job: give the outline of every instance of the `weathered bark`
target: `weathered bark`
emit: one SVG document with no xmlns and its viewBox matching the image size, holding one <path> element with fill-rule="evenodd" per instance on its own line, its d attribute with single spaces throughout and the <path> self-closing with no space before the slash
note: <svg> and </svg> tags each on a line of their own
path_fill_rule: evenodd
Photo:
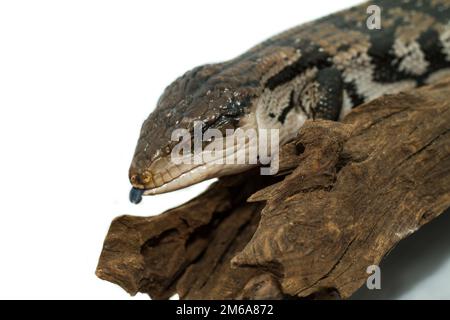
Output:
<svg viewBox="0 0 450 320">
<path fill-rule="evenodd" d="M 253 277 L 261 273 L 257 270 L 245 268 L 244 271 L 232 268 L 229 262 L 234 255 L 242 250 L 255 232 L 263 205 L 259 203 L 245 203 L 246 199 L 257 189 L 281 179 L 274 177 L 263 177 L 251 172 L 244 176 L 227 177 L 214 184 L 203 194 L 184 205 L 168 211 L 161 215 L 147 218 L 127 216 L 118 217 L 112 223 L 105 242 L 96 273 L 101 278 L 118 284 L 131 294 L 143 291 L 156 299 L 166 299 L 176 293 L 185 298 L 199 298 L 220 299 L 235 298 L 239 293 L 241 288 Z M 249 175 L 253 179 L 246 179 Z"/>
<path fill-rule="evenodd" d="M 250 172 L 240 177 L 228 177 L 211 186 L 206 192 L 188 203 L 156 217 L 144 218 L 125 216 L 114 219 L 105 241 L 97 270 L 98 277 L 118 284 L 130 293 L 147 292 L 152 298 L 165 299 L 177 292 L 183 299 L 244 299 L 267 298 L 277 299 L 297 297 L 321 298 L 336 295 L 346 299 L 366 281 L 366 267 L 376 264 L 401 240 L 440 214 L 450 206 L 450 78 L 435 85 L 397 95 L 384 97 L 352 111 L 343 122 L 313 121 L 307 122 L 294 141 L 284 146 L 280 155 L 280 167 L 283 177 L 258 176 L 257 172 Z"/>
</svg>

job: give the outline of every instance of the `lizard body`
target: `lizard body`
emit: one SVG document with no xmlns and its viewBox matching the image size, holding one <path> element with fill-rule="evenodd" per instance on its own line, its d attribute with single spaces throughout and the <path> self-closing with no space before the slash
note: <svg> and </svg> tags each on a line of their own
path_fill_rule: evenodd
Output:
<svg viewBox="0 0 450 320">
<path fill-rule="evenodd" d="M 291 29 L 267 40 L 234 59 L 225 62 L 201 66 L 189 71 L 169 85 L 159 100 L 156 108 L 144 122 L 129 173 L 133 189 L 130 195 L 131 202 L 139 202 L 142 195 L 162 193 L 178 189 L 211 178 L 247 170 L 249 166 L 211 165 L 173 165 L 170 160 L 170 153 L 174 145 L 170 135 L 177 127 L 192 131 L 195 121 L 202 121 L 206 127 L 223 131 L 229 128 L 279 128 L 281 144 L 293 138 L 306 119 L 319 119 L 339 120 L 353 108 L 386 94 L 396 93 L 432 82 L 446 74 L 450 74 L 450 0 L 380 0 L 362 4 Z M 381 10 L 381 29 L 369 29 L 366 23 L 368 16 L 367 9 L 369 5 L 377 5 Z"/>
</svg>

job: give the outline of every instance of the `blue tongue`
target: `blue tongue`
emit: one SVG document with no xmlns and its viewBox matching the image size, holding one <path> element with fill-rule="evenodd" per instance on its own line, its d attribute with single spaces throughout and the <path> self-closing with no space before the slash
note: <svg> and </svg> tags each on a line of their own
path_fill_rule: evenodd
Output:
<svg viewBox="0 0 450 320">
<path fill-rule="evenodd" d="M 138 189 L 133 187 L 130 192 L 129 197 L 130 202 L 134 203 L 135 204 L 139 204 L 142 200 L 142 196 L 144 192 L 144 190 L 142 189 Z"/>
</svg>

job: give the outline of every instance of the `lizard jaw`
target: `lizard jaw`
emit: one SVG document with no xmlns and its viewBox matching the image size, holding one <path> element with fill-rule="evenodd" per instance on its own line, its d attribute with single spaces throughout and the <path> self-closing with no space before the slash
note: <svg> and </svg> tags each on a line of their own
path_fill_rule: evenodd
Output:
<svg viewBox="0 0 450 320">
<path fill-rule="evenodd" d="M 131 202 L 137 204 L 141 202 L 143 196 L 155 195 L 178 190 L 198 183 L 202 181 L 227 175 L 236 174 L 245 171 L 254 166 L 255 165 L 222 165 L 205 163 L 205 164 L 196 166 L 187 171 L 182 173 L 171 180 L 161 185 L 145 189 L 134 187 L 131 189 L 129 198 Z"/>
</svg>

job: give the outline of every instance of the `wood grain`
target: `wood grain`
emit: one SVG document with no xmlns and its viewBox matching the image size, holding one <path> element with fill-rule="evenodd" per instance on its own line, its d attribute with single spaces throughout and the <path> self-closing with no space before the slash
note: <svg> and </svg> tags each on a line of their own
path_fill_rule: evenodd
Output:
<svg viewBox="0 0 450 320">
<path fill-rule="evenodd" d="M 105 241 L 97 269 L 97 276 L 120 285 L 131 294 L 143 291 L 156 299 L 166 299 L 176 293 L 183 299 L 269 299 L 350 297 L 367 279 L 366 267 L 378 263 L 400 241 L 450 207 L 450 77 L 435 85 L 396 95 L 383 97 L 354 110 L 341 123 L 325 121 L 308 121 L 295 140 L 284 146 L 280 155 L 281 177 L 259 176 L 257 170 L 238 176 L 224 178 L 214 184 L 204 193 L 186 204 L 157 216 L 148 218 L 122 216 L 113 221 Z"/>
</svg>

